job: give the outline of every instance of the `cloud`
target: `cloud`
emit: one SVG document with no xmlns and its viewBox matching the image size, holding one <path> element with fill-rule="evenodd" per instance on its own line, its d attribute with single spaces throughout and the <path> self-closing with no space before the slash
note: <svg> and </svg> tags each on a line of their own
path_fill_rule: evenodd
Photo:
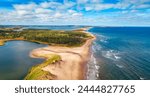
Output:
<svg viewBox="0 0 150 97">
<path fill-rule="evenodd" d="M 68 1 L 64 3 L 54 2 L 43 2 L 38 4 L 33 2 L 26 4 L 14 4 L 13 7 L 14 9 L 11 11 L 3 13 L 5 15 L 0 15 L 1 20 L 3 20 L 3 22 L 10 22 L 30 23 L 36 23 L 41 22 L 39 23 L 44 23 L 48 22 L 51 23 L 55 21 L 56 22 L 60 22 L 67 21 L 64 19 L 70 20 L 74 22 L 80 19 L 83 15 L 82 13 L 77 11 L 71 8 L 76 5 L 75 4 L 74 2 L 68 2 Z"/>
<path fill-rule="evenodd" d="M 141 9 L 150 8 L 150 4 L 141 4 L 139 5 L 134 5 L 130 8 L 133 9 Z"/>
<path fill-rule="evenodd" d="M 90 0 L 77 0 L 77 3 L 80 4 L 84 4 L 88 2 Z"/>
<path fill-rule="evenodd" d="M 34 3 L 30 3 L 28 4 L 20 4 L 20 5 L 18 4 L 14 4 L 13 7 L 17 10 L 31 10 L 35 9 L 37 5 Z"/>
<path fill-rule="evenodd" d="M 62 14 L 58 12 L 56 13 L 55 13 L 54 17 L 57 18 L 61 18 L 62 16 Z"/>
<path fill-rule="evenodd" d="M 38 8 L 35 10 L 36 15 L 37 14 L 51 14 L 49 13 L 54 12 L 50 9 Z"/>
<path fill-rule="evenodd" d="M 94 9 L 97 10 L 102 10 L 109 9 L 114 7 L 114 4 L 96 4 Z"/>
<path fill-rule="evenodd" d="M 87 11 L 100 11 L 108 9 L 118 9 L 122 10 L 129 9 L 137 9 L 150 8 L 150 1 L 148 0 L 119 0 L 121 1 L 114 4 L 106 3 L 105 4 L 103 0 L 92 0 L 88 1 L 88 0 L 85 2 L 84 1 L 84 5 L 81 5 L 80 8 L 81 9 L 83 10 L 84 9 Z"/>
<path fill-rule="evenodd" d="M 66 2 L 63 4 L 64 3 L 52 2 L 44 2 L 39 5 L 43 8 L 59 9 L 63 9 L 62 10 L 73 7 L 75 4 L 74 2 Z"/>
<path fill-rule="evenodd" d="M 39 5 L 43 8 L 47 8 L 56 9 L 58 7 L 62 6 L 62 4 L 57 2 L 44 2 Z"/>
<path fill-rule="evenodd" d="M 8 11 L 4 11 L 0 10 L 0 22 L 3 23 L 7 22 L 8 23 L 21 23 L 19 24 L 25 23 L 29 24 L 32 23 L 37 24 L 42 23 L 40 24 L 51 23 L 53 24 L 54 22 L 59 24 L 68 23 L 74 23 L 89 24 L 93 23 L 97 24 L 98 23 L 102 23 L 107 24 L 105 23 L 111 24 L 111 23 L 119 21 L 123 23 L 126 21 L 127 22 L 133 22 L 145 20 L 150 16 L 150 11 L 146 11 L 150 8 L 149 0 L 118 0 L 118 2 L 114 3 L 108 3 L 104 1 L 106 0 L 78 0 L 74 2 L 70 0 L 64 0 L 64 2 L 56 2 L 56 0 L 52 0 L 48 1 L 44 1 L 39 3 L 31 2 L 27 3 L 29 4 L 13 4 L 13 9 Z M 141 11 L 141 9 L 144 10 L 144 11 Z M 106 21 L 106 23 L 103 22 Z M 106 12 L 104 11 L 107 10 Z M 116 11 L 111 11 L 114 10 Z"/>
<path fill-rule="evenodd" d="M 103 0 L 90 0 L 91 3 L 98 3 L 103 2 Z"/>
</svg>

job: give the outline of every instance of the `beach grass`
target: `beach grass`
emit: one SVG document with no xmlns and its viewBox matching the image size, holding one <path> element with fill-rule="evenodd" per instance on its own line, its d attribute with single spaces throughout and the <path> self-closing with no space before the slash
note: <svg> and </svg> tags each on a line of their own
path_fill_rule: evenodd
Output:
<svg viewBox="0 0 150 97">
<path fill-rule="evenodd" d="M 48 59 L 46 61 L 41 64 L 34 66 L 33 66 L 25 78 L 25 80 L 47 80 L 52 79 L 56 76 L 47 71 L 42 70 L 42 68 L 43 68 L 51 64 L 59 61 L 60 59 L 61 61 L 61 57 L 58 55 L 44 55 L 41 57 L 45 57 Z"/>
</svg>

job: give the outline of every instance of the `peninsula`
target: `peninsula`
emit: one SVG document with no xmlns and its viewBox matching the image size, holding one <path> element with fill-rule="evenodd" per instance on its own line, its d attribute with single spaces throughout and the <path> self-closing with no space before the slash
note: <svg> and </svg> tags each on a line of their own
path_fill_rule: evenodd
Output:
<svg viewBox="0 0 150 97">
<path fill-rule="evenodd" d="M 22 40 L 34 42 L 42 43 L 50 45 L 48 47 L 38 48 L 32 51 L 31 50 L 30 56 L 33 58 L 44 58 L 46 59 L 42 64 L 36 65 L 31 68 L 28 73 L 24 79 L 29 80 L 50 80 L 48 79 L 55 80 L 79 80 L 86 79 L 87 66 L 86 65 L 88 61 L 90 58 L 90 49 L 92 42 L 95 38 L 96 37 L 87 32 L 88 28 L 80 28 L 82 29 L 72 30 L 74 31 L 46 30 L 26 29 L 21 31 L 11 30 L 11 32 L 9 28 L 9 31 L 3 30 L 1 28 L 0 39 L 0 46 L 4 45 L 6 41 L 15 40 Z"/>
</svg>

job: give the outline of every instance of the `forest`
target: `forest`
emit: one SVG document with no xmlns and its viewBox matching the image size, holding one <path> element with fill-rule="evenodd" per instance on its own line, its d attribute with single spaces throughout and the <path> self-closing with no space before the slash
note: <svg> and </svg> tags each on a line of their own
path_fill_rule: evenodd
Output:
<svg viewBox="0 0 150 97">
<path fill-rule="evenodd" d="M 6 30 L 0 29 L 0 40 L 25 40 L 34 42 L 45 43 L 50 45 L 54 45 L 71 46 L 79 46 L 83 44 L 87 39 L 91 37 L 91 36 L 86 33 L 84 33 L 80 31 L 69 31 L 53 30 L 48 30 L 32 29 L 25 29 L 21 31 L 18 31 L 10 29 Z"/>
</svg>

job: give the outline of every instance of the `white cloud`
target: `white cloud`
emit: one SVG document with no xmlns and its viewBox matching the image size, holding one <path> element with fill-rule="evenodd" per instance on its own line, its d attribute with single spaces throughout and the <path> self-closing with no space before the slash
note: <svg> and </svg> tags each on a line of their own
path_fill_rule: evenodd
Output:
<svg viewBox="0 0 150 97">
<path fill-rule="evenodd" d="M 148 4 L 142 4 L 138 5 L 135 5 L 130 8 L 132 9 L 139 9 L 150 8 L 150 5 Z"/>
<path fill-rule="evenodd" d="M 67 9 L 70 8 L 71 8 L 75 5 L 77 4 L 73 2 L 66 2 L 68 3 L 64 3 L 63 7 Z"/>
<path fill-rule="evenodd" d="M 93 10 L 93 7 L 91 6 L 86 6 L 85 9 L 86 11 L 90 11 Z"/>
<path fill-rule="evenodd" d="M 88 0 L 77 0 L 77 3 L 80 4 L 84 4 L 88 2 Z"/>
<path fill-rule="evenodd" d="M 49 3 L 47 2 L 43 2 L 39 5 L 43 8 L 49 8 Z"/>
<path fill-rule="evenodd" d="M 114 4 L 96 4 L 94 9 L 97 10 L 102 10 L 112 8 L 114 7 Z"/>
<path fill-rule="evenodd" d="M 54 17 L 59 18 L 63 17 L 62 16 L 62 14 L 58 12 L 56 12 L 54 16 Z"/>
<path fill-rule="evenodd" d="M 66 19 L 69 20 L 75 21 L 83 16 L 82 13 L 76 11 L 71 9 L 71 8 L 76 5 L 75 4 L 74 2 L 68 2 L 68 1 L 64 3 L 52 2 L 43 2 L 39 4 L 33 3 L 32 2 L 28 4 L 17 4 L 13 5 L 14 8 L 15 9 L 7 13 L 3 13 L 6 15 L 0 15 L 0 17 L 3 21 L 4 22 L 20 22 L 22 25 L 22 22 L 26 22 L 27 23 L 31 22 L 36 23 L 41 22 L 39 23 L 54 22 L 54 21 L 57 22 L 66 21 Z"/>
<path fill-rule="evenodd" d="M 27 15 L 32 13 L 26 10 L 16 10 L 16 13 L 20 16 L 22 16 Z"/>
<path fill-rule="evenodd" d="M 35 8 L 35 13 L 38 14 L 50 14 L 52 11 L 53 10 L 41 8 L 37 8 L 36 10 Z"/>
<path fill-rule="evenodd" d="M 43 8 L 50 8 L 55 9 L 59 7 L 60 6 L 62 6 L 62 4 L 57 2 L 44 2 L 39 5 Z"/>
<path fill-rule="evenodd" d="M 77 2 L 66 0 L 62 3 L 56 2 L 53 0 L 49 1 L 48 1 L 37 4 L 32 2 L 28 4 L 17 4 L 13 5 L 14 9 L 11 11 L 6 11 L 2 13 L 0 10 L 0 21 L 5 22 L 16 22 L 18 21 L 19 23 L 24 22 L 35 22 L 35 24 L 38 22 L 42 23 L 61 22 L 65 23 L 66 22 L 74 23 L 76 22 L 83 23 L 98 22 L 98 21 L 101 22 L 105 20 L 105 21 L 110 22 L 114 21 L 118 19 L 119 20 L 132 21 L 136 19 L 137 18 L 141 18 L 143 21 L 143 19 L 148 17 L 150 13 L 150 10 L 147 14 L 137 11 L 140 9 L 146 8 L 150 8 L 150 4 L 145 3 L 149 1 L 150 0 L 121 0 L 115 4 L 105 3 L 104 4 L 104 0 L 77 0 Z M 104 14 L 100 12 L 103 10 L 107 10 L 105 9 L 119 9 L 119 11 L 113 12 L 109 12 L 103 15 Z M 86 17 L 85 13 L 89 15 L 89 12 L 93 14 L 93 16 L 91 17 Z M 99 17 L 98 19 L 96 18 Z M 134 16 L 133 14 L 134 12 Z"/>
<path fill-rule="evenodd" d="M 99 11 L 107 9 L 114 8 L 115 6 L 115 4 L 88 4 L 85 6 L 85 10 L 88 11 L 94 11 L 92 10 L 96 11 Z"/>
<path fill-rule="evenodd" d="M 128 8 L 133 9 L 148 8 L 150 7 L 150 4 L 145 4 L 148 2 L 150 2 L 150 0 L 121 0 L 121 1 L 117 3 L 114 7 L 120 9 L 124 9 Z"/>
<path fill-rule="evenodd" d="M 22 5 L 16 4 L 12 6 L 17 10 L 31 10 L 35 9 L 37 5 L 34 3 L 30 3 L 28 4 L 20 4 Z"/>
<path fill-rule="evenodd" d="M 73 13 L 72 16 L 79 16 L 79 17 L 83 15 L 80 13 Z"/>
<path fill-rule="evenodd" d="M 99 3 L 103 2 L 103 0 L 90 0 L 91 3 Z"/>
<path fill-rule="evenodd" d="M 77 3 L 71 2 L 65 2 L 64 4 L 56 2 L 44 2 L 40 4 L 40 7 L 45 8 L 49 8 L 53 9 L 64 10 L 70 8 L 71 8 Z"/>
<path fill-rule="evenodd" d="M 132 4 L 128 3 L 120 2 L 116 4 L 115 4 L 113 8 L 120 9 L 126 9 L 127 8 Z"/>
<path fill-rule="evenodd" d="M 69 14 L 70 12 L 71 14 L 77 12 L 74 10 L 68 10 Z"/>
</svg>

